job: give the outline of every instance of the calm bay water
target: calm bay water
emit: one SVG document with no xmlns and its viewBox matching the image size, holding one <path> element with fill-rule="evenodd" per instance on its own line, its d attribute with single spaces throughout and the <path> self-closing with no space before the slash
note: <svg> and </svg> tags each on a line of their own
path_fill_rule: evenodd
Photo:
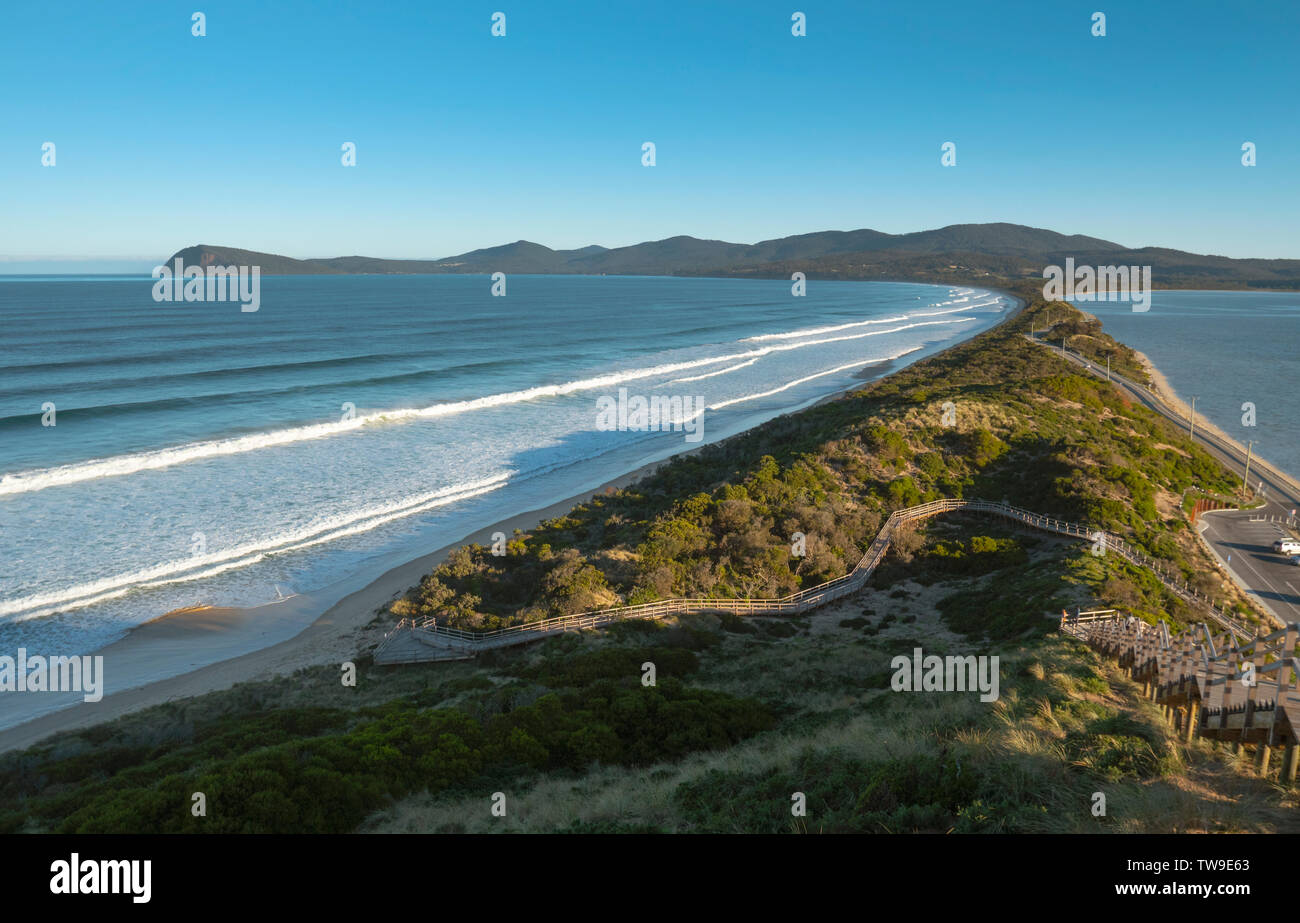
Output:
<svg viewBox="0 0 1300 923">
<path fill-rule="evenodd" d="M 149 278 L 0 278 L 0 649 L 23 645 L 47 653 L 84 653 L 171 609 L 198 604 L 253 606 L 289 593 L 316 593 L 427 552 L 513 513 L 538 508 L 693 445 L 681 433 L 607 432 L 596 428 L 597 398 L 628 393 L 702 396 L 704 441 L 713 441 L 845 387 L 865 365 L 881 374 L 994 324 L 1012 304 L 1007 297 L 970 289 L 883 283 L 814 283 L 805 298 L 792 298 L 788 281 L 512 275 L 507 297 L 493 297 L 483 276 L 263 277 L 260 311 L 243 314 L 234 303 L 154 303 Z M 55 404 L 54 426 L 42 426 L 42 406 Z"/>
<path fill-rule="evenodd" d="M 1300 415 L 1296 411 L 1296 385 L 1300 380 L 1300 293 L 1189 291 L 1154 291 L 1149 311 L 1134 313 L 1126 302 L 1079 303 L 1079 307 L 1098 316 L 1109 334 L 1147 355 L 1185 402 L 1196 396 L 1196 412 L 1239 441 L 1255 440 L 1255 452 L 1293 476 L 1300 476 Z M 1244 424 L 1243 403 L 1255 404 L 1254 426 Z"/>
</svg>

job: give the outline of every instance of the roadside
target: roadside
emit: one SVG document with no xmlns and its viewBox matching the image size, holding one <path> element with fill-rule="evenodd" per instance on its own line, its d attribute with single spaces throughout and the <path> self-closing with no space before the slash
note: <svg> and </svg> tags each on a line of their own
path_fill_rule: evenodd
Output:
<svg viewBox="0 0 1300 923">
<path fill-rule="evenodd" d="M 1198 535 L 1232 580 L 1279 621 L 1300 621 L 1300 571 L 1290 564 L 1288 557 L 1271 553 L 1270 543 L 1282 533 L 1282 524 L 1293 523 L 1300 504 L 1300 483 L 1252 454 L 1250 458 L 1251 481 L 1255 484 L 1255 497 L 1262 502 L 1252 509 L 1215 511 L 1213 522 L 1202 515 Z M 1184 429 L 1192 430 L 1189 409 L 1169 390 L 1160 374 L 1145 356 L 1141 357 L 1152 374 L 1157 390 L 1150 389 L 1116 373 L 1096 366 L 1077 353 L 1028 334 L 1027 338 L 1098 377 L 1109 380 L 1114 387 Z M 1198 419 L 1193 436 L 1208 453 L 1227 468 L 1245 473 L 1247 448 Z"/>
<path fill-rule="evenodd" d="M 1300 621 L 1300 568 L 1292 563 L 1291 556 L 1274 552 L 1270 548 L 1275 540 L 1290 535 L 1278 523 L 1252 512 L 1220 510 L 1202 513 L 1198 527 L 1204 542 L 1226 571 L 1267 611 L 1285 623 Z"/>
</svg>

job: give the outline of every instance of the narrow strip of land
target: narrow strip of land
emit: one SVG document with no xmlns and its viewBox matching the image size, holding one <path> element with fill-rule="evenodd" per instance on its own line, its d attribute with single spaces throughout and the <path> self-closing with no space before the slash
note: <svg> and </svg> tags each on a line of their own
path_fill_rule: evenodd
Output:
<svg viewBox="0 0 1300 923">
<path fill-rule="evenodd" d="M 1252 510 L 1218 511 L 1203 516 L 1203 536 L 1234 581 L 1280 621 L 1289 622 L 1300 620 L 1300 593 L 1288 584 L 1300 582 L 1300 569 L 1289 562 L 1291 558 L 1271 552 L 1271 543 L 1280 535 L 1288 534 L 1287 524 L 1295 521 L 1295 511 L 1300 508 L 1300 487 L 1291 477 L 1252 455 L 1250 462 L 1250 478 L 1263 505 Z M 1108 379 L 1114 387 L 1184 429 L 1192 430 L 1192 422 L 1149 389 L 1111 370 Z M 1245 472 L 1246 454 L 1241 447 L 1207 430 L 1195 430 L 1195 437 L 1209 454 L 1230 470 Z M 1098 378 L 1107 379 L 1108 373 L 1080 355 L 1035 336 L 1026 335 L 1026 339 L 1039 344 Z"/>
</svg>

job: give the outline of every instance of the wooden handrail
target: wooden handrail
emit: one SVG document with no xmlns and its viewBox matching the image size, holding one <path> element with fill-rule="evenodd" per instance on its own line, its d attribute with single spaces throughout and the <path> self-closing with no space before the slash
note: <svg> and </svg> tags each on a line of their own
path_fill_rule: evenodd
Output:
<svg viewBox="0 0 1300 923">
<path fill-rule="evenodd" d="M 848 574 L 778 599 L 722 598 L 675 598 L 549 618 L 484 632 L 475 632 L 437 625 L 437 615 L 418 620 L 403 617 L 376 649 L 376 658 L 403 631 L 420 632 L 459 650 L 476 650 L 527 642 L 536 637 L 573 628 L 597 628 L 617 621 L 651 619 L 673 614 L 714 611 L 738 614 L 766 614 L 801 613 L 858 591 L 866 583 L 887 552 L 896 526 L 947 512 L 966 511 L 989 513 L 1018 521 L 1035 529 L 1094 540 L 1101 536 L 1104 548 L 1114 550 L 1124 559 L 1151 570 L 1166 587 L 1190 602 L 1194 598 L 1152 567 L 1150 558 L 1131 548 L 1118 536 L 1015 507 L 1007 503 L 977 499 L 944 498 L 892 512 L 867 550 Z M 1247 638 L 1249 630 L 1210 604 L 1206 606 L 1211 616 L 1229 630 Z"/>
</svg>

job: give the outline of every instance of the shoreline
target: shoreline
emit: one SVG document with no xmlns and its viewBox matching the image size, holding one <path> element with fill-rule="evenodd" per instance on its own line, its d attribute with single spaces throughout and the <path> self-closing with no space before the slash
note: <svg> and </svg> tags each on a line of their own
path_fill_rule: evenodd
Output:
<svg viewBox="0 0 1300 923">
<path fill-rule="evenodd" d="M 700 451 L 702 445 L 645 464 L 580 493 L 493 523 L 440 548 L 384 570 L 360 588 L 344 595 L 304 626 L 302 610 L 310 608 L 322 591 L 297 595 L 256 607 L 205 606 L 174 610 L 133 627 L 124 637 L 93 652 L 122 667 L 121 672 L 144 671 L 163 658 L 175 663 L 204 644 L 208 662 L 180 673 L 136 683 L 118 691 L 105 691 L 100 702 L 82 702 L 80 693 L 51 693 L 50 704 L 69 702 L 0 730 L 0 752 L 31 747 L 53 735 L 104 723 L 142 709 L 328 663 L 344 663 L 380 641 L 392 624 L 381 622 L 384 607 L 416 585 L 456 548 L 473 543 L 488 544 L 493 532 L 529 531 L 541 522 L 567 513 L 572 507 L 610 489 L 618 489 L 638 481 L 674 459 Z M 808 404 L 777 415 L 797 413 L 839 398 L 874 380 L 882 380 L 911 365 L 889 361 L 883 376 L 878 373 L 880 362 L 866 362 L 851 383 Z M 982 289 L 1012 301 L 1003 318 L 991 326 L 958 339 L 924 359 L 939 355 L 1013 320 L 1025 308 L 1026 300 L 1004 289 Z M 230 650 L 230 656 L 212 661 L 213 645 Z M 263 642 L 250 650 L 249 643 Z"/>
<path fill-rule="evenodd" d="M 309 624 L 283 640 L 184 672 L 104 695 L 98 703 L 77 702 L 0 730 L 0 752 L 27 748 L 52 735 L 104 723 L 145 708 L 229 688 L 243 682 L 269 679 L 308 667 L 351 660 L 371 641 L 377 642 L 392 625 L 375 625 L 386 605 L 417 584 L 455 549 L 469 543 L 489 543 L 493 532 L 531 529 L 542 521 L 564 514 L 575 505 L 610 488 L 619 489 L 653 472 L 669 459 L 650 463 L 605 482 L 597 488 L 497 522 L 435 550 L 387 570 L 360 589 L 343 597 Z M 144 662 L 160 654 L 183 651 L 207 635 L 238 643 L 250 626 L 261 626 L 269 615 L 273 621 L 289 617 L 312 598 L 307 594 L 253 608 L 207 606 L 176 610 L 133 628 L 126 636 L 98 650 L 94 654 L 130 662 Z M 68 700 L 81 699 L 80 693 L 67 693 Z"/>
<path fill-rule="evenodd" d="M 1152 382 L 1148 390 L 1187 421 L 1191 419 L 1191 406 L 1182 399 L 1166 377 L 1144 353 L 1130 347 Z M 1252 465 L 1266 469 L 1271 476 L 1286 483 L 1296 492 L 1300 494 L 1300 481 L 1271 461 L 1251 449 L 1250 456 Z M 1210 433 L 1219 440 L 1231 446 L 1244 456 L 1249 452 L 1247 446 L 1224 431 L 1202 414 L 1195 419 L 1195 429 Z"/>
</svg>

